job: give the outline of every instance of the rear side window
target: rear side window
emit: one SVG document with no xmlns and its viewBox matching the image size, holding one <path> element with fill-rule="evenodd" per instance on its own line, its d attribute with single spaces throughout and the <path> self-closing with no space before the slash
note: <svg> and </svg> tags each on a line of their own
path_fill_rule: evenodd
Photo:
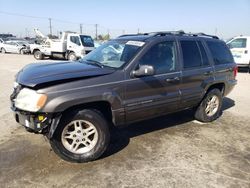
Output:
<svg viewBox="0 0 250 188">
<path fill-rule="evenodd" d="M 215 41 L 207 41 L 208 48 L 209 48 L 213 57 L 214 63 L 218 65 L 219 64 L 224 64 L 231 63 L 233 62 L 233 58 L 228 48 L 224 43 Z"/>
<path fill-rule="evenodd" d="M 196 42 L 197 41 L 181 41 L 180 43 L 181 45 L 183 57 L 183 65 L 185 69 L 188 68 L 192 68 L 202 66 L 202 62 L 201 57 L 198 46 Z"/>
<path fill-rule="evenodd" d="M 198 44 L 202 58 L 203 65 L 205 66 L 209 65 L 209 61 L 206 53 L 204 47 L 201 42 L 202 41 L 198 41 Z"/>
</svg>

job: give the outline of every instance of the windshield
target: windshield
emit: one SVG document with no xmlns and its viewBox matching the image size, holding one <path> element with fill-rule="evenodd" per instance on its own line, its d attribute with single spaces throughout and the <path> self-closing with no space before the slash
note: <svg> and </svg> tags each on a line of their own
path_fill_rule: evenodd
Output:
<svg viewBox="0 0 250 188">
<path fill-rule="evenodd" d="M 82 41 L 83 46 L 90 47 L 94 47 L 94 43 L 93 39 L 89 36 L 84 35 L 80 35 L 81 43 Z"/>
<path fill-rule="evenodd" d="M 82 60 L 84 61 L 93 62 L 97 62 L 102 65 L 105 66 L 116 68 L 118 68 L 127 63 L 132 59 L 144 43 L 145 42 L 137 42 L 141 44 L 142 45 L 135 45 L 131 43 L 128 42 L 130 41 L 110 41 L 102 45 L 95 50 L 86 55 Z"/>
</svg>

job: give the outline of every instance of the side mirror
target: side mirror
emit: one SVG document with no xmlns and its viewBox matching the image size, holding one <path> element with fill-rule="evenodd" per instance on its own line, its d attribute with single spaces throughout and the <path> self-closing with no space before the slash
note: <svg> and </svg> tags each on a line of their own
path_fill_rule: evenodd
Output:
<svg viewBox="0 0 250 188">
<path fill-rule="evenodd" d="M 155 74 L 154 67 L 149 65 L 143 65 L 139 67 L 140 68 L 132 72 L 132 74 L 135 78 L 136 77 L 151 76 Z"/>
</svg>

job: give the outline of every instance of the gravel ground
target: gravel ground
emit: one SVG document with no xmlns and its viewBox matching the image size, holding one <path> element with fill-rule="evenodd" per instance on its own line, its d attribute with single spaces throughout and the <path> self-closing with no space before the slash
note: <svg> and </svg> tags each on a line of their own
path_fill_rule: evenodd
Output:
<svg viewBox="0 0 250 188">
<path fill-rule="evenodd" d="M 0 125 L 0 187 L 117 187 L 236 187 L 250 187 L 250 125 L 249 121 L 250 113 L 250 75 L 246 73 L 238 73 L 238 84 L 231 94 L 224 99 L 223 109 L 223 115 L 215 122 L 204 124 L 193 120 L 191 111 L 186 111 L 151 120 L 138 123 L 122 128 L 113 130 L 111 144 L 107 151 L 102 158 L 96 161 L 84 164 L 74 164 L 63 161 L 51 151 L 49 144 L 43 136 L 28 133 L 14 121 L 9 105 L 9 96 L 12 91 L 14 76 L 19 69 L 29 63 L 35 62 L 33 56 L 27 55 L 0 54 L 0 104 L 0 117 L 3 121 Z"/>
</svg>

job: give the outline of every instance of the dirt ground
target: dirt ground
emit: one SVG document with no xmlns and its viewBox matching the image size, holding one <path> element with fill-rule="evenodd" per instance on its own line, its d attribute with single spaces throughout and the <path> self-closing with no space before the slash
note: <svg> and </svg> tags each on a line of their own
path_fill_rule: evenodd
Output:
<svg viewBox="0 0 250 188">
<path fill-rule="evenodd" d="M 151 120 L 138 123 L 122 128 L 113 130 L 110 146 L 102 158 L 93 162 L 82 164 L 75 164 L 63 161 L 51 150 L 49 143 L 43 136 L 28 133 L 20 125 L 16 124 L 9 106 L 9 96 L 12 91 L 14 76 L 20 68 L 31 62 L 35 62 L 33 56 L 23 55 L 0 54 L 0 116 L 2 120 L 0 124 L 0 187 L 125 187 L 231 187 L 250 187 L 250 125 L 249 121 L 250 115 L 250 73 L 238 73 L 238 84 L 232 93 L 224 99 L 223 114 L 219 119 L 212 123 L 203 124 L 194 120 L 190 111 L 186 111 Z"/>
</svg>

